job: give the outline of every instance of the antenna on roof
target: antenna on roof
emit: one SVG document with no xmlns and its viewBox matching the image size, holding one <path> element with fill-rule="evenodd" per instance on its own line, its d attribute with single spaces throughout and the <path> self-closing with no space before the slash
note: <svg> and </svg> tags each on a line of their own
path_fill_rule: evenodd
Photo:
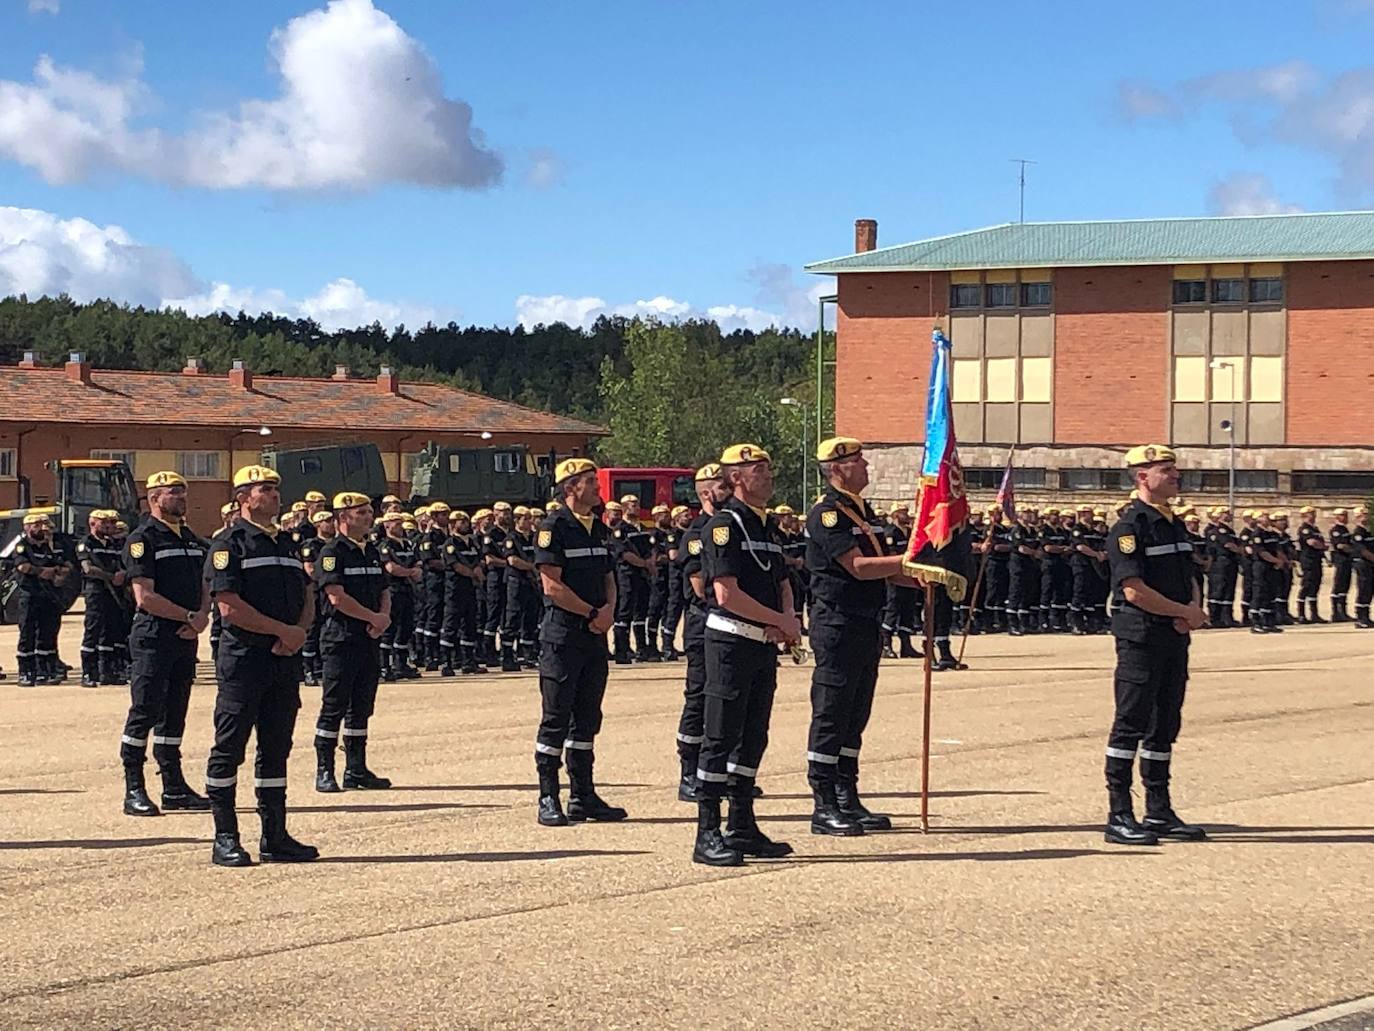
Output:
<svg viewBox="0 0 1374 1031">
<path fill-rule="evenodd" d="M 1026 167 L 1029 164 L 1039 163 L 1030 159 L 1008 159 L 1013 163 L 1019 164 L 1019 175 L 1018 179 L 1019 185 L 1020 202 L 1019 211 L 1019 223 L 1024 223 L 1025 217 L 1025 201 Z"/>
</svg>

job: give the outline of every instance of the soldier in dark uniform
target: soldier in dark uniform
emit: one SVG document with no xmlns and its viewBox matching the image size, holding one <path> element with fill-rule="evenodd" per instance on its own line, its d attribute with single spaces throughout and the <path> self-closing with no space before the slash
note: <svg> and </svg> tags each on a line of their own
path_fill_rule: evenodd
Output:
<svg viewBox="0 0 1374 1031">
<path fill-rule="evenodd" d="M 667 581 L 667 595 L 665 613 L 661 627 L 662 655 L 664 661 L 676 661 L 680 656 L 676 646 L 678 628 L 686 605 L 682 579 L 682 568 L 679 558 L 684 533 L 692 521 L 692 512 L 686 505 L 678 505 L 670 513 L 671 525 L 665 536 L 665 561 Z"/>
<path fill-rule="evenodd" d="M 676 735 L 676 746 L 681 768 L 678 796 L 680 801 L 697 802 L 701 799 L 700 786 L 696 778 L 700 748 L 704 738 L 704 716 L 706 672 L 705 661 L 705 626 L 707 615 L 706 587 L 701 565 L 702 542 L 701 531 L 729 495 L 721 480 L 719 464 L 709 463 L 697 469 L 693 482 L 702 510 L 685 528 L 680 539 L 676 563 L 679 568 L 685 609 L 683 648 L 686 661 L 684 703 Z"/>
<path fill-rule="evenodd" d="M 403 679 L 418 679 L 421 673 L 409 663 L 409 649 L 414 628 L 416 588 L 423 574 L 418 564 L 418 554 L 415 544 L 405 533 L 405 514 L 398 512 L 384 514 L 381 521 L 385 533 L 378 545 L 379 560 L 387 576 L 390 599 L 390 622 L 380 641 L 380 657 L 383 681 L 390 682 Z"/>
<path fill-rule="evenodd" d="M 627 494 L 620 499 L 624 516 L 626 552 L 622 557 L 628 576 L 627 584 L 630 588 L 631 626 L 634 642 L 634 659 L 640 662 L 660 662 L 661 658 L 656 641 L 648 634 L 648 619 L 650 588 L 654 562 L 650 533 L 643 525 L 639 500 L 636 496 Z"/>
<path fill-rule="evenodd" d="M 745 854 L 774 859 L 791 853 L 791 845 L 772 841 L 758 829 L 754 813 L 754 785 L 766 746 L 777 679 L 777 645 L 798 646 L 801 636 L 780 547 L 769 540 L 764 507 L 773 492 L 773 475 L 769 453 L 754 444 L 736 444 L 724 450 L 719 465 L 732 493 L 702 530 L 702 569 L 708 609 L 705 634 L 706 672 L 704 734 L 697 773 L 701 793 L 693 861 L 715 866 L 741 865 Z M 725 837 L 720 834 L 720 800 L 728 795 L 730 810 Z"/>
<path fill-rule="evenodd" d="M 612 630 L 614 663 L 626 665 L 635 661 L 630 649 L 631 631 L 633 620 L 633 584 L 631 580 L 631 562 L 638 559 L 629 546 L 629 534 L 632 530 L 625 521 L 623 504 L 611 499 L 604 504 L 605 524 L 609 532 L 610 547 L 616 582 L 616 603 Z"/>
<path fill-rule="evenodd" d="M 1271 514 L 1273 529 L 1278 539 L 1277 549 L 1281 562 L 1278 568 L 1274 609 L 1278 622 L 1283 625 L 1291 625 L 1293 621 L 1290 604 L 1292 589 L 1295 581 L 1294 568 L 1297 558 L 1297 547 L 1289 531 L 1289 519 L 1287 511 L 1279 511 Z"/>
<path fill-rule="evenodd" d="M 651 516 L 654 525 L 648 532 L 648 546 L 652 564 L 649 570 L 649 590 L 646 620 L 646 639 L 651 649 L 662 657 L 662 652 L 659 647 L 660 631 L 667 608 L 668 537 L 671 531 L 670 507 L 665 504 L 658 504 L 652 507 Z"/>
<path fill-rule="evenodd" d="M 1176 517 L 1181 519 L 1193 546 L 1192 555 L 1194 577 L 1197 582 L 1198 596 L 1200 600 L 1205 598 L 1207 571 L 1211 565 L 1205 538 L 1201 532 L 1201 523 L 1192 505 L 1186 505 L 1175 511 Z"/>
<path fill-rule="evenodd" d="M 120 755 L 125 775 L 124 813 L 136 816 L 158 816 L 158 809 L 147 796 L 143 772 L 148 736 L 152 735 L 153 754 L 163 780 L 162 805 L 167 810 L 205 810 L 209 803 L 186 784 L 181 765 L 181 746 L 196 667 L 198 637 L 208 626 L 209 595 L 204 582 L 205 543 L 186 526 L 187 482 L 175 472 L 156 472 L 146 480 L 149 517 L 128 536 L 122 561 L 132 587 L 138 610 L 129 639 L 132 662 L 131 704 L 121 739 Z"/>
<path fill-rule="evenodd" d="M 1321 624 L 1328 622 L 1319 616 L 1318 605 L 1324 559 L 1327 552 L 1327 541 L 1316 524 L 1316 509 L 1305 505 L 1300 511 L 1301 521 L 1297 531 L 1297 541 L 1300 578 L 1298 604 L 1298 623 Z"/>
<path fill-rule="evenodd" d="M 861 801 L 857 787 L 862 738 L 872 711 L 882 644 L 880 618 L 886 595 L 884 581 L 901 576 L 905 548 L 889 553 L 870 506 L 860 496 L 870 480 L 862 443 L 854 438 L 838 437 L 822 441 L 815 452 L 827 487 L 807 517 L 807 562 L 815 598 L 809 640 L 815 659 L 811 685 L 812 717 L 808 741 L 808 780 L 815 799 L 810 831 L 816 834 L 848 836 L 892 828 L 890 817 L 870 812 Z"/>
<path fill-rule="evenodd" d="M 315 730 L 317 761 L 316 791 L 330 793 L 341 791 L 335 777 L 335 755 L 342 732 L 345 761 L 343 789 L 390 789 L 391 781 L 372 772 L 366 763 L 368 724 L 374 710 L 380 672 L 379 640 L 390 625 L 390 594 L 379 551 L 366 539 L 374 521 L 370 498 L 363 494 L 344 491 L 333 498 L 333 509 L 339 532 L 320 548 L 314 576 L 326 614 L 320 636 L 323 664 L 321 707 Z"/>
<path fill-rule="evenodd" d="M 1331 563 L 1333 570 L 1333 576 L 1330 599 L 1332 615 L 1331 622 L 1337 623 L 1350 621 L 1347 606 L 1347 599 L 1351 580 L 1354 556 L 1349 543 L 1350 531 L 1346 508 L 1333 509 L 1333 523 L 1329 530 Z"/>
<path fill-rule="evenodd" d="M 1279 624 L 1275 601 L 1277 593 L 1282 560 L 1280 552 L 1281 536 L 1272 527 L 1267 514 L 1261 513 L 1256 516 L 1250 539 L 1251 568 L 1249 581 L 1251 632 L 1256 633 L 1280 633 L 1284 630 Z"/>
<path fill-rule="evenodd" d="M 1255 534 L 1255 511 L 1245 509 L 1241 514 L 1242 526 L 1235 536 L 1240 549 L 1238 565 L 1238 592 L 1240 596 L 1241 615 L 1240 626 L 1247 627 L 1251 625 L 1250 612 L 1250 597 L 1252 585 L 1251 577 L 1255 561 L 1251 541 Z"/>
<path fill-rule="evenodd" d="M 311 514 L 305 526 L 309 526 L 310 534 L 306 536 L 302 534 L 303 526 L 292 533 L 292 537 L 307 574 L 314 586 L 315 619 L 312 623 L 301 653 L 304 683 L 312 687 L 322 683 L 322 656 L 320 648 L 320 636 L 325 614 L 316 564 L 318 556 L 325 544 L 334 539 L 337 534 L 334 512 L 323 510 Z M 311 495 L 320 493 L 313 491 L 307 495 L 307 502 Z"/>
<path fill-rule="evenodd" d="M 881 656 L 889 658 L 917 658 L 923 655 L 910 644 L 912 636 L 918 634 L 917 612 L 920 595 L 910 580 L 899 578 L 886 579 L 883 587 L 885 598 L 881 628 L 882 649 Z M 881 531 L 888 555 L 904 555 L 910 537 L 911 519 L 909 508 L 905 503 L 893 506 L 889 523 Z M 894 635 L 898 639 L 900 651 L 896 651 L 891 647 Z"/>
<path fill-rule="evenodd" d="M 1243 555 L 1243 546 L 1238 540 L 1231 526 L 1231 514 L 1229 509 L 1219 508 L 1213 510 L 1214 520 L 1204 535 L 1213 561 L 1208 575 L 1208 597 L 1211 621 L 1214 626 L 1228 628 L 1236 625 L 1234 615 L 1234 601 L 1239 563 Z"/>
<path fill-rule="evenodd" d="M 114 661 L 115 677 L 114 684 L 123 685 L 129 683 L 129 666 L 128 639 L 135 609 L 131 590 L 126 573 L 125 585 L 116 593 L 121 619 L 115 644 Z M 111 540 L 121 557 L 121 569 L 123 550 L 129 531 L 128 525 L 123 520 L 116 520 Z M 4 680 L 4 674 L 0 671 L 0 680 Z"/>
<path fill-rule="evenodd" d="M 1073 624 L 1072 631 L 1075 635 L 1086 635 L 1096 631 L 1096 606 L 1102 578 L 1099 571 L 1106 560 L 1105 537 L 1094 524 L 1092 506 L 1081 506 L 1070 539 L 1071 552 L 1069 561 L 1073 580 L 1073 590 L 1070 606 L 1070 617 Z"/>
<path fill-rule="evenodd" d="M 57 640 L 62 612 L 59 588 L 75 570 L 64 551 L 53 543 L 51 524 L 46 514 L 30 513 L 22 519 L 23 536 L 15 546 L 12 555 L 13 566 L 18 575 L 19 609 L 19 631 L 17 655 L 19 674 L 18 685 L 22 687 L 60 683 L 66 678 L 57 663 Z"/>
<path fill-rule="evenodd" d="M 85 687 L 117 683 L 116 648 L 123 623 L 123 615 L 120 596 L 128 579 L 122 567 L 121 551 L 114 541 L 117 513 L 112 510 L 93 510 L 88 521 L 89 532 L 75 547 L 83 576 L 82 587 L 85 609 L 81 649 L 82 669 L 81 685 Z"/>
<path fill-rule="evenodd" d="M 1072 577 L 1068 560 L 1071 549 L 1071 531 L 1064 528 L 1058 508 L 1048 508 L 1045 513 L 1045 523 L 1041 530 L 1041 628 L 1048 631 L 1061 632 L 1067 630 L 1066 617 L 1072 592 Z"/>
<path fill-rule="evenodd" d="M 532 653 L 538 633 L 540 594 L 533 578 L 537 575 L 534 559 L 535 539 L 528 507 L 521 505 L 513 510 L 514 523 L 505 540 L 506 583 L 505 616 L 502 631 L 502 672 L 517 672 L 523 668 L 537 668 L 538 662 Z"/>
<path fill-rule="evenodd" d="M 1041 556 L 1039 535 L 1035 527 L 1036 510 L 1028 507 L 1018 512 L 1018 518 L 1010 532 L 1010 574 L 1007 609 L 1010 632 L 1013 636 L 1039 632 L 1038 618 L 1040 590 L 1039 561 Z"/>
<path fill-rule="evenodd" d="M 1113 594 L 1112 632 L 1116 640 L 1115 717 L 1107 745 L 1105 769 L 1110 811 L 1104 837 L 1108 842 L 1133 845 L 1156 844 L 1160 838 L 1199 840 L 1206 837 L 1202 828 L 1184 823 L 1174 812 L 1169 792 L 1172 746 L 1178 734 L 1187 680 L 1190 633 L 1206 623 L 1192 563 L 1193 545 L 1180 521 L 1169 514 L 1168 501 L 1178 493 L 1180 477 L 1173 451 L 1161 444 L 1131 448 L 1124 461 L 1133 474 L 1137 496 L 1110 531 L 1107 545 Z M 1141 780 L 1146 789 L 1146 814 L 1142 823 L 1135 820 L 1131 796 L 1132 771 L 1139 746 Z"/>
<path fill-rule="evenodd" d="M 545 605 L 541 629 L 540 688 L 543 713 L 535 744 L 535 763 L 539 781 L 538 823 L 556 827 L 572 821 L 618 821 L 627 818 L 625 809 L 609 805 L 596 793 L 594 775 L 594 743 L 602 722 L 602 704 L 609 672 L 604 636 L 613 621 L 615 587 L 607 527 L 596 518 L 595 509 L 602 503 L 594 463 L 577 457 L 560 463 L 554 472 L 555 486 L 567 504 L 546 517 L 537 533 L 535 559 L 543 584 Z M 559 758 L 566 751 L 570 787 L 569 804 L 566 816 L 560 803 Z"/>
<path fill-rule="evenodd" d="M 444 618 L 445 572 L 444 545 L 449 535 L 448 524 L 450 508 L 444 501 L 430 503 L 427 514 L 430 526 L 421 533 L 418 547 L 419 565 L 423 572 L 420 587 L 422 597 L 423 624 L 416 622 L 423 654 L 424 671 L 439 672 L 441 661 L 440 641 Z"/>
<path fill-rule="evenodd" d="M 1009 588 L 1010 575 L 1009 571 L 1012 549 L 1011 538 L 1011 528 L 1006 519 L 1006 513 L 1000 503 L 994 503 L 987 508 L 987 527 L 984 545 L 990 549 L 986 574 L 987 579 L 986 600 L 982 606 L 988 615 L 988 630 L 994 633 L 1006 631 L 1010 623 Z"/>
<path fill-rule="evenodd" d="M 286 829 L 287 765 L 300 698 L 300 652 L 313 616 L 313 594 L 293 541 L 273 524 L 280 505 L 278 473 L 268 468 L 249 465 L 236 471 L 232 482 L 241 517 L 230 531 L 211 545 L 208 561 L 212 572 L 210 586 L 223 617 L 223 635 L 216 667 L 218 690 L 214 714 L 215 739 L 208 758 L 206 783 L 214 821 L 213 864 L 231 867 L 251 866 L 253 861 L 240 842 L 235 808 L 237 779 L 249 735 L 256 731 L 255 786 L 261 824 L 260 859 L 264 862 L 298 862 L 318 859 L 318 850 L 293 838 Z"/>
<path fill-rule="evenodd" d="M 963 634 L 965 627 L 970 636 L 981 634 L 986 626 L 986 610 L 980 598 L 966 597 L 954 605 L 954 632 Z M 982 547 L 988 532 L 988 527 L 984 524 L 983 511 L 971 507 L 966 531 L 969 539 L 970 555 L 977 555 L 981 561 Z M 982 593 L 986 591 L 986 583 L 981 588 Z"/>
<path fill-rule="evenodd" d="M 1353 560 L 1353 569 L 1357 591 L 1355 609 L 1356 617 L 1355 624 L 1357 628 L 1364 629 L 1374 628 L 1370 611 L 1371 601 L 1374 596 L 1374 536 L 1369 527 L 1368 511 L 1362 504 L 1353 508 L 1354 524 L 1349 537 L 1349 544 Z"/>
<path fill-rule="evenodd" d="M 502 651 L 498 653 L 498 635 L 504 623 L 507 567 L 505 556 L 506 538 L 512 529 L 513 517 L 511 506 L 505 502 L 498 502 L 493 506 L 492 521 L 482 535 L 483 560 L 485 567 L 486 620 L 484 628 L 484 642 L 488 649 L 488 662 L 498 658 L 504 651 L 504 640 Z"/>
<path fill-rule="evenodd" d="M 490 664 L 491 658 L 488 647 L 488 639 L 485 635 L 487 606 L 486 587 L 486 569 L 483 540 L 494 521 L 494 516 L 490 509 L 482 508 L 473 513 L 470 537 L 473 545 L 477 550 L 478 570 L 481 574 L 475 585 L 476 605 L 476 631 L 477 647 L 475 655 L 476 662 L 485 666 Z"/>
<path fill-rule="evenodd" d="M 479 641 L 477 600 L 480 587 L 484 586 L 485 578 L 481 557 L 481 548 L 467 512 L 455 511 L 450 514 L 450 535 L 444 547 L 444 560 L 446 569 L 445 592 L 445 615 L 440 644 L 445 650 L 444 676 L 453 676 L 455 667 L 464 674 L 486 673 L 486 667 L 478 661 L 478 645 Z"/>
</svg>

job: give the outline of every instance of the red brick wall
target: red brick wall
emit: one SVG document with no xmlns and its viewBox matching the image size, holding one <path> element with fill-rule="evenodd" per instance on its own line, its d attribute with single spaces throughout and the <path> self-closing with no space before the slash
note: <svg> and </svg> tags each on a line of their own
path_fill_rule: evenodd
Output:
<svg viewBox="0 0 1374 1031">
<path fill-rule="evenodd" d="M 920 442 L 923 438 L 924 403 L 930 356 L 931 329 L 935 319 L 947 315 L 949 280 L 947 273 L 914 273 L 845 274 L 838 277 L 838 338 L 836 376 L 836 432 L 874 444 Z"/>
<path fill-rule="evenodd" d="M 1287 444 L 1294 445 L 1368 445 L 1374 441 L 1374 261 L 1290 263 L 1286 271 L 1286 292 L 1288 308 L 1286 383 Z"/>
<path fill-rule="evenodd" d="M 1149 441 L 1167 442 L 1169 385 L 1168 320 L 1172 272 L 1169 267 L 1143 267 L 1058 268 L 1054 275 L 1055 346 L 1054 365 L 1055 443 L 1134 444 Z"/>
</svg>

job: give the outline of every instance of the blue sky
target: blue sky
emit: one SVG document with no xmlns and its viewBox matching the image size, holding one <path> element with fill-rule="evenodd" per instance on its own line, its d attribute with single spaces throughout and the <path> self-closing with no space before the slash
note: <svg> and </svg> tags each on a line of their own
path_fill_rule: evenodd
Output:
<svg viewBox="0 0 1374 1031">
<path fill-rule="evenodd" d="M 1028 219 L 1082 219 L 1367 206 L 1374 191 L 1374 0 L 1198 5 L 995 4 L 647 3 L 474 4 L 411 0 L 167 5 L 136 0 L 0 0 L 0 292 L 57 290 L 150 303 L 181 299 L 193 310 L 240 304 L 315 315 L 328 324 L 368 319 L 504 324 L 546 316 L 586 320 L 607 309 L 716 314 L 725 325 L 806 321 L 818 283 L 800 265 L 849 251 L 855 217 L 877 217 L 882 245 L 1016 218 L 1016 157 L 1029 157 Z M 448 100 L 470 105 L 477 139 L 448 122 L 436 145 L 425 113 Z"/>
</svg>

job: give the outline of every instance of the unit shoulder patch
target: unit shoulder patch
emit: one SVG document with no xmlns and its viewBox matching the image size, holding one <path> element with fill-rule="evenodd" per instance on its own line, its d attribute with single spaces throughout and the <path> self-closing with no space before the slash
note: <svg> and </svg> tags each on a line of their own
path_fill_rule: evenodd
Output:
<svg viewBox="0 0 1374 1031">
<path fill-rule="evenodd" d="M 712 536 L 713 543 L 718 546 L 724 546 L 730 541 L 730 529 L 728 525 L 722 525 L 713 527 Z"/>
<path fill-rule="evenodd" d="M 230 558 L 228 550 L 221 550 L 215 552 L 212 557 L 212 565 L 214 569 L 222 571 L 228 567 Z M 135 547 L 139 548 L 141 553 L 142 544 L 136 544 L 131 547 L 131 555 Z"/>
<path fill-rule="evenodd" d="M 1129 555 L 1134 553 L 1136 549 L 1136 537 L 1132 534 L 1124 534 L 1118 540 L 1118 545 L 1120 552 L 1124 555 Z"/>
<path fill-rule="evenodd" d="M 826 510 L 821 513 L 820 519 L 822 526 L 829 529 L 837 527 L 838 521 L 838 512 L 834 510 Z"/>
<path fill-rule="evenodd" d="M 539 532 L 537 543 L 538 547 L 542 549 L 546 549 L 552 544 L 553 534 L 551 530 L 545 529 Z"/>
<path fill-rule="evenodd" d="M 321 563 L 322 569 L 326 572 L 333 572 L 337 566 L 337 558 L 333 555 L 328 555 L 323 557 Z"/>
<path fill-rule="evenodd" d="M 130 556 L 135 559 L 141 558 L 145 552 L 145 544 L 141 541 L 134 541 L 129 546 Z"/>
<path fill-rule="evenodd" d="M 702 541 L 698 538 L 693 538 L 688 545 L 688 550 L 689 554 L 695 556 L 700 554 L 703 546 Z"/>
</svg>

